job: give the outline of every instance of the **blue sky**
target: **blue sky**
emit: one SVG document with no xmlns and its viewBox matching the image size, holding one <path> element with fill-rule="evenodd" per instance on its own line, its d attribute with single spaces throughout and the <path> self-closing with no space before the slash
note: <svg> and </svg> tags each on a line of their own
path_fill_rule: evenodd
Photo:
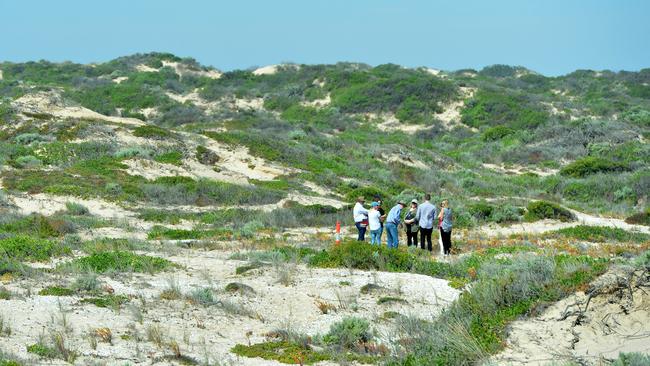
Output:
<svg viewBox="0 0 650 366">
<path fill-rule="evenodd" d="M 21 61 L 45 59 L 53 61 L 99 62 L 138 52 L 163 51 L 197 59 L 201 63 L 223 70 L 239 69 L 288 61 L 302 63 L 332 63 L 340 61 L 364 62 L 374 65 L 391 62 L 407 66 L 425 66 L 449 70 L 480 67 L 498 63 L 524 66 L 547 75 L 560 75 L 579 69 L 639 70 L 650 66 L 650 1 L 640 0 L 459 0 L 455 1 L 379 0 L 329 0 L 325 1 L 291 0 L 250 0 L 224 1 L 190 0 L 177 1 L 121 0 L 100 1 L 62 0 L 0 0 L 0 60 Z"/>
</svg>

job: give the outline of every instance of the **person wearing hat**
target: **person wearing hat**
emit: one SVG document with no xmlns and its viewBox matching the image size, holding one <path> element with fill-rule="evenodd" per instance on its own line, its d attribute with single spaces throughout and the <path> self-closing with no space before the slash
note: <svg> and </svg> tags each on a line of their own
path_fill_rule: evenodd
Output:
<svg viewBox="0 0 650 366">
<path fill-rule="evenodd" d="M 418 202 L 415 198 L 411 202 L 411 206 L 404 219 L 405 227 L 406 228 L 407 244 L 410 248 L 412 245 L 416 247 L 418 246 L 417 240 L 419 228 L 416 218 Z"/>
<path fill-rule="evenodd" d="M 392 207 L 387 216 L 384 227 L 385 227 L 387 234 L 387 246 L 390 248 L 398 248 L 398 225 L 400 225 L 401 219 L 401 210 L 405 207 L 405 203 L 401 200 L 393 207 Z"/>
<path fill-rule="evenodd" d="M 371 237 L 371 242 L 370 240 L 371 245 L 375 245 L 381 246 L 381 223 L 380 219 L 381 215 L 379 209 L 380 205 L 377 201 L 371 203 L 371 209 L 368 214 L 368 223 L 369 221 L 368 227 L 370 231 Z"/>
<path fill-rule="evenodd" d="M 353 209 L 353 216 L 356 228 L 358 229 L 358 241 L 365 241 L 365 234 L 368 223 L 368 210 L 362 206 L 365 201 L 364 197 L 361 196 L 357 198 L 357 201 Z"/>
</svg>

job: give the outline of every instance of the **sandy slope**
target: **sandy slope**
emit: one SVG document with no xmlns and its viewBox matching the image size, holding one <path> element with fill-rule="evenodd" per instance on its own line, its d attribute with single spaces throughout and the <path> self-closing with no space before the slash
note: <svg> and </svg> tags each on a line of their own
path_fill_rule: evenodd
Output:
<svg viewBox="0 0 650 366">
<path fill-rule="evenodd" d="M 43 113 L 62 118 L 84 119 L 105 121 L 109 122 L 139 126 L 145 124 L 140 120 L 133 118 L 116 117 L 103 115 L 83 107 L 75 106 L 66 106 L 61 96 L 55 92 L 38 92 L 25 95 L 11 102 L 12 106 L 21 112 L 38 113 Z"/>
<path fill-rule="evenodd" d="M 602 365 L 603 361 L 617 359 L 619 352 L 650 353 L 650 294 L 646 289 L 650 284 L 650 277 L 641 271 L 633 272 L 628 268 L 614 268 L 594 282 L 588 292 L 594 294 L 591 299 L 583 292 L 576 293 L 552 305 L 541 314 L 531 319 L 516 321 L 510 325 L 506 349 L 492 358 L 497 364 L 518 365 L 547 365 L 551 362 L 576 362 L 581 365 Z"/>
</svg>

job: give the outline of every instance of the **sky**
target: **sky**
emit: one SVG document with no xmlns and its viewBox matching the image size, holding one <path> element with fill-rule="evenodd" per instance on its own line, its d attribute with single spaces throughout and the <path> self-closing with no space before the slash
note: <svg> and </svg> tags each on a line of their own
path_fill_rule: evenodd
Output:
<svg viewBox="0 0 650 366">
<path fill-rule="evenodd" d="M 388 0 L 212 0 L 111 0 L 99 1 L 77 0 L 0 0 L 0 61 L 24 62 L 45 59 L 50 61 L 103 62 L 120 56 L 153 51 L 170 52 L 182 57 L 191 57 L 206 65 L 225 71 L 288 62 L 314 64 L 346 61 L 373 64 L 394 63 L 409 67 L 423 66 L 445 70 L 478 69 L 491 64 L 520 65 L 549 76 L 561 75 L 580 69 L 633 71 L 650 67 L 650 1 L 642 0 Z"/>
</svg>

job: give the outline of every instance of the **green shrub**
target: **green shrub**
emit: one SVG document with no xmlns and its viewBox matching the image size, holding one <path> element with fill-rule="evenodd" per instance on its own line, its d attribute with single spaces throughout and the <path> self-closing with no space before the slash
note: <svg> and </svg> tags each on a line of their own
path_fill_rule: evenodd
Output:
<svg viewBox="0 0 650 366">
<path fill-rule="evenodd" d="M 624 164 L 611 161 L 602 158 L 594 157 L 586 157 L 575 161 L 565 166 L 560 170 L 560 174 L 567 176 L 578 178 L 597 173 L 617 172 L 629 170 L 628 166 Z"/>
<path fill-rule="evenodd" d="M 297 364 L 298 360 L 303 364 L 308 365 L 323 361 L 330 360 L 330 356 L 322 352 L 316 351 L 308 346 L 288 341 L 275 341 L 248 345 L 237 344 L 230 350 L 235 354 L 244 357 L 257 358 L 257 357 L 268 360 L 275 360 L 287 364 Z"/>
<path fill-rule="evenodd" d="M 78 268 L 89 270 L 98 273 L 102 273 L 110 271 L 119 272 L 145 272 L 154 273 L 166 269 L 174 264 L 165 259 L 161 258 L 135 254 L 131 252 L 121 251 L 107 251 L 92 254 L 86 257 L 79 258 L 72 261 L 69 265 Z M 67 263 L 61 266 L 67 266 Z"/>
<path fill-rule="evenodd" d="M 169 164 L 180 166 L 182 163 L 183 153 L 179 151 L 168 151 L 170 152 L 163 153 L 154 157 L 154 160 L 160 163 L 164 163 Z"/>
<path fill-rule="evenodd" d="M 632 352 L 630 353 L 620 353 L 618 358 L 609 365 L 613 366 L 641 366 L 650 365 L 650 355 L 636 352 Z"/>
<path fill-rule="evenodd" d="M 25 260 L 34 261 L 47 261 L 52 257 L 71 253 L 68 247 L 63 247 L 53 241 L 35 238 L 24 235 L 16 235 L 16 236 L 0 239 L 0 256 L 6 256 L 15 260 L 21 261 Z"/>
<path fill-rule="evenodd" d="M 125 303 L 130 299 L 126 296 L 122 295 L 106 294 L 108 295 L 103 295 L 98 297 L 94 297 L 86 298 L 81 299 L 81 303 L 87 303 L 92 304 L 98 307 L 105 308 L 118 309 Z"/>
<path fill-rule="evenodd" d="M 356 202 L 356 200 L 359 196 L 363 196 L 366 200 L 366 204 L 369 204 L 373 200 L 375 196 L 379 196 L 385 201 L 390 198 L 382 189 L 375 187 L 369 186 L 365 186 L 367 187 L 362 187 L 354 189 L 346 194 L 346 201 L 351 202 Z"/>
<path fill-rule="evenodd" d="M 546 234 L 550 236 L 561 236 L 581 240 L 596 242 L 603 242 L 611 240 L 621 242 L 633 242 L 640 243 L 650 240 L 650 235 L 642 233 L 637 233 L 629 232 L 623 229 L 617 228 L 598 226 L 579 225 L 574 227 L 560 229 Z"/>
<path fill-rule="evenodd" d="M 36 343 L 38 344 L 34 344 L 27 346 L 27 349 L 26 349 L 28 353 L 32 353 L 38 355 L 39 357 L 51 359 L 52 358 L 56 358 L 58 355 L 58 351 L 53 348 L 47 346 L 40 343 Z"/>
<path fill-rule="evenodd" d="M 213 165 L 220 161 L 219 157 L 216 153 L 209 149 L 201 145 L 196 147 L 196 152 L 195 156 L 197 160 L 201 163 L 205 165 Z"/>
<path fill-rule="evenodd" d="M 123 148 L 119 150 L 114 153 L 114 157 L 118 159 L 126 159 L 136 157 L 145 158 L 149 158 L 152 153 L 150 150 L 139 147 L 126 147 L 128 148 Z"/>
<path fill-rule="evenodd" d="M 15 159 L 12 165 L 17 168 L 35 168 L 40 166 L 42 162 L 41 161 L 41 160 L 34 156 L 30 155 L 26 155 L 24 156 L 20 156 Z"/>
<path fill-rule="evenodd" d="M 372 332 L 370 330 L 370 323 L 365 319 L 354 317 L 347 317 L 340 321 L 331 325 L 328 333 L 323 337 L 323 341 L 328 344 L 338 346 L 345 349 L 355 349 L 360 345 L 370 342 L 373 338 Z"/>
<path fill-rule="evenodd" d="M 635 214 L 625 219 L 625 223 L 649 226 L 650 226 L 650 208 L 648 209 L 647 209 L 643 212 Z"/>
<path fill-rule="evenodd" d="M 172 136 L 172 134 L 167 130 L 163 128 L 157 126 L 151 125 L 144 125 L 136 127 L 133 131 L 133 135 L 139 137 L 157 139 L 164 139 Z"/>
<path fill-rule="evenodd" d="M 466 108 L 461 111 L 461 121 L 465 124 L 472 127 L 478 128 L 482 126 L 501 126 L 504 128 L 534 128 L 545 123 L 548 118 L 548 114 L 541 108 L 522 96 L 511 95 L 506 92 L 490 90 L 480 89 L 467 104 Z M 505 129 L 497 130 L 505 133 Z"/>
<path fill-rule="evenodd" d="M 507 136 L 515 133 L 514 129 L 504 126 L 497 126 L 486 129 L 482 134 L 482 139 L 485 141 L 494 141 L 499 140 Z"/>
<path fill-rule="evenodd" d="M 83 206 L 82 204 L 71 202 L 66 202 L 66 209 L 68 214 L 75 216 L 80 216 L 89 215 L 90 213 L 87 207 Z"/>
<path fill-rule="evenodd" d="M 474 204 L 473 204 L 468 207 L 468 211 L 471 215 L 477 219 L 482 220 L 489 218 L 494 210 L 493 206 L 485 202 L 479 202 Z"/>
<path fill-rule="evenodd" d="M 562 221 L 571 221 L 575 219 L 574 215 L 566 209 L 554 203 L 543 201 L 534 201 L 529 203 L 527 207 L 527 211 L 524 217 L 528 221 L 533 221 L 545 219 L 556 219 Z"/>
<path fill-rule="evenodd" d="M 191 294 L 189 295 L 189 299 L 195 303 L 203 305 L 213 305 L 217 302 L 214 296 L 214 292 L 211 288 L 203 287 L 205 288 L 200 288 L 193 290 Z"/>
<path fill-rule="evenodd" d="M 68 288 L 53 286 L 52 286 L 41 289 L 38 294 L 42 296 L 70 296 L 74 294 L 73 290 Z"/>
</svg>

